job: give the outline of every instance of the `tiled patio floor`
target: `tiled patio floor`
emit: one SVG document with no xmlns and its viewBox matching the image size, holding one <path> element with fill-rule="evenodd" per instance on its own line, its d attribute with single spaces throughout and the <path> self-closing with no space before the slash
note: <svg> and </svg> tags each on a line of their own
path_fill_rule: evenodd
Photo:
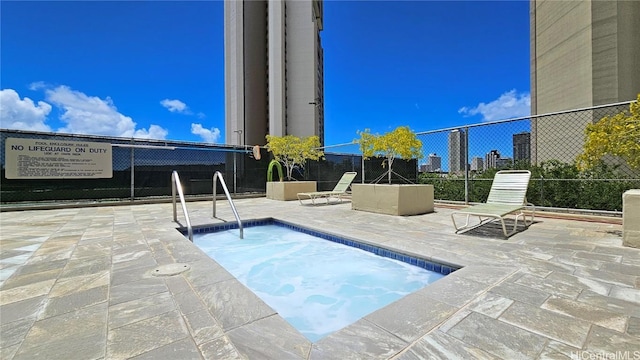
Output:
<svg viewBox="0 0 640 360">
<path fill-rule="evenodd" d="M 171 204 L 152 204 L 6 212 L 0 214 L 0 359 L 326 359 L 452 359 L 456 358 L 521 359 L 580 359 L 625 354 L 631 359 L 640 357 L 640 250 L 621 247 L 620 225 L 593 222 L 540 218 L 529 228 L 504 241 L 499 228 L 490 225 L 466 234 L 455 235 L 449 218 L 452 210 L 438 206 L 435 213 L 417 216 L 398 217 L 353 211 L 349 202 L 327 206 L 300 206 L 298 202 L 282 202 L 258 198 L 236 200 L 236 206 L 243 220 L 270 217 L 426 258 L 459 265 L 464 268 L 312 344 L 274 311 L 175 230 Z M 221 222 L 211 217 L 211 202 L 189 202 L 188 206 L 194 226 Z M 176 276 L 157 277 L 152 274 L 159 265 L 185 263 L 191 268 Z M 228 204 L 218 200 L 218 218 L 230 221 L 234 219 Z"/>
</svg>

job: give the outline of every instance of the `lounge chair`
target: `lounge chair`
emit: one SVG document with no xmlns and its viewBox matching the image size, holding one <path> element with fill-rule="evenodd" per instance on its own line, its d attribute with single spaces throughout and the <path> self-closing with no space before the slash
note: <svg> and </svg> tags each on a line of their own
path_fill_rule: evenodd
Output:
<svg viewBox="0 0 640 360">
<path fill-rule="evenodd" d="M 302 205 L 304 205 L 303 200 L 311 200 L 311 204 L 315 205 L 315 199 L 325 198 L 328 204 L 330 199 L 336 197 L 342 202 L 342 196 L 345 195 L 347 190 L 356 176 L 358 172 L 345 172 L 332 191 L 327 191 L 312 192 L 300 193 L 297 194 L 298 199 Z"/>
<path fill-rule="evenodd" d="M 464 209 L 456 211 L 451 214 L 452 221 L 457 233 L 464 230 L 470 230 L 491 221 L 498 219 L 500 220 L 505 237 L 507 238 L 515 233 L 517 229 L 518 221 L 522 216 L 525 228 L 529 226 L 533 221 L 535 213 L 535 209 L 534 205 L 526 201 L 526 194 L 529 181 L 531 175 L 530 171 L 524 170 L 504 170 L 496 172 L 490 191 L 488 198 L 485 204 L 474 205 Z M 505 217 L 515 212 L 515 217 L 513 230 L 508 234 L 505 223 Z M 467 215 L 466 223 L 461 227 L 457 227 L 454 215 Z M 469 221 L 470 216 L 478 216 L 480 223 L 470 226 Z M 524 210 L 526 208 L 531 208 L 531 218 L 528 223 Z"/>
</svg>

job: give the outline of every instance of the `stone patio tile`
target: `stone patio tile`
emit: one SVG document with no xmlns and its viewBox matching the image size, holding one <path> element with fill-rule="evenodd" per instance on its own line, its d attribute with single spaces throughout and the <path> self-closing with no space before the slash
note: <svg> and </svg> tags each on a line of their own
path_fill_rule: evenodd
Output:
<svg viewBox="0 0 640 360">
<path fill-rule="evenodd" d="M 504 282 L 488 290 L 490 294 L 496 294 L 509 299 L 523 302 L 538 306 L 540 306 L 550 296 L 547 292 L 512 282 Z"/>
<path fill-rule="evenodd" d="M 109 305 L 111 306 L 126 302 L 143 298 L 168 291 L 168 288 L 162 278 L 150 277 L 138 281 L 130 282 L 111 287 L 109 297 Z"/>
<path fill-rule="evenodd" d="M 184 292 L 189 291 L 193 291 L 190 285 L 187 281 L 184 276 L 180 275 L 181 276 L 174 276 L 163 278 L 170 291 L 175 295 Z"/>
<path fill-rule="evenodd" d="M 12 359 L 15 355 L 20 346 L 20 344 L 13 344 L 15 345 L 8 346 L 4 346 L 0 347 L 0 359 Z"/>
<path fill-rule="evenodd" d="M 417 293 L 450 305 L 457 307 L 463 306 L 469 302 L 474 298 L 486 290 L 488 286 L 485 284 L 474 281 L 458 275 L 454 271 L 454 273 L 442 278 L 417 292 Z"/>
<path fill-rule="evenodd" d="M 405 296 L 397 301 L 364 317 L 368 321 L 382 328 L 407 342 L 411 342 L 424 335 L 436 326 L 440 324 L 456 311 L 458 308 L 434 299 L 417 292 Z"/>
<path fill-rule="evenodd" d="M 13 345 L 20 345 L 35 321 L 35 317 L 34 316 L 18 319 L 12 322 L 5 323 L 3 318 L 2 324 L 0 327 L 0 349 L 4 349 Z"/>
<path fill-rule="evenodd" d="M 575 360 L 578 353 L 579 353 L 580 349 L 573 347 L 557 341 L 551 340 L 543 350 L 537 359 L 542 360 Z"/>
<path fill-rule="evenodd" d="M 197 312 L 193 312 L 188 314 L 182 314 L 185 320 L 192 337 L 197 345 L 200 345 L 215 339 L 225 336 L 225 333 L 221 326 L 211 315 L 207 310 L 202 310 Z"/>
<path fill-rule="evenodd" d="M 472 265 L 456 271 L 456 275 L 477 282 L 485 284 L 492 285 L 501 281 L 514 274 L 517 270 L 517 268 L 508 266 L 496 266 L 476 265 Z"/>
<path fill-rule="evenodd" d="M 584 349 L 585 349 L 594 353 L 605 353 L 614 354 L 618 353 L 627 354 L 629 359 L 637 358 L 640 350 L 640 338 L 631 336 L 626 334 L 622 334 L 596 325 L 594 325 L 587 339 Z"/>
<path fill-rule="evenodd" d="M 60 270 L 66 266 L 68 260 L 64 259 L 58 259 L 60 260 L 48 261 L 44 261 L 30 262 L 20 267 L 13 275 L 16 276 L 46 272 L 50 270 Z"/>
<path fill-rule="evenodd" d="M 184 278 L 194 287 L 199 287 L 208 285 L 223 281 L 227 281 L 231 279 L 235 279 L 232 274 L 231 274 L 220 265 L 211 259 L 207 258 L 196 262 L 190 263 L 191 269 L 183 274 Z"/>
<path fill-rule="evenodd" d="M 550 297 L 542 306 L 541 308 L 590 322 L 620 332 L 625 332 L 628 317 L 624 315 L 606 309 L 581 302 L 564 298 L 554 297 Z"/>
<path fill-rule="evenodd" d="M 128 283 L 135 282 L 145 279 L 150 278 L 152 270 L 156 268 L 158 264 L 149 264 L 142 267 L 132 269 L 126 268 L 116 271 L 112 271 L 111 276 L 111 286 L 116 286 Z"/>
<path fill-rule="evenodd" d="M 273 315 L 256 321 L 229 331 L 227 335 L 241 355 L 245 356 L 249 359 L 306 359 L 311 347 L 311 342 L 307 339 L 287 322 L 279 316 Z"/>
<path fill-rule="evenodd" d="M 615 298 L 635 303 L 640 305 L 640 289 L 624 287 L 614 286 L 611 291 L 609 295 Z"/>
<path fill-rule="evenodd" d="M 46 300 L 46 296 L 40 296 L 7 304 L 2 303 L 0 306 L 0 317 L 2 324 L 6 324 L 15 321 L 25 318 L 31 318 L 35 321 L 36 317 L 41 310 L 41 307 Z"/>
<path fill-rule="evenodd" d="M 606 271 L 616 273 L 624 274 L 637 277 L 640 276 L 640 266 L 622 264 L 614 263 L 606 263 L 599 269 Z"/>
<path fill-rule="evenodd" d="M 405 342 L 375 325 L 363 319 L 355 323 L 329 335 L 312 345 L 311 353 L 308 359 L 312 360 L 321 359 L 386 359 L 398 353 L 408 345 Z"/>
<path fill-rule="evenodd" d="M 507 359 L 527 359 L 534 358 L 541 352 L 545 345 L 547 340 L 542 336 L 532 333 L 521 328 L 486 316 L 478 313 L 473 312 L 465 318 L 447 332 L 447 334 L 456 338 L 469 345 L 490 353 L 500 358 Z"/>
<path fill-rule="evenodd" d="M 2 285 L 0 289 L 4 291 L 9 289 L 41 282 L 47 280 L 56 279 L 59 275 L 62 272 L 63 268 L 59 268 L 46 271 L 25 274 L 23 275 L 16 275 L 15 272 L 19 267 L 18 264 L 14 271 L 13 276 L 7 279 Z"/>
<path fill-rule="evenodd" d="M 223 328 L 227 331 L 234 328 L 275 314 L 274 310 L 261 300 L 252 292 L 243 285 L 234 279 L 198 287 L 195 290 L 209 307 L 208 309 L 221 324 Z"/>
<path fill-rule="evenodd" d="M 129 324 L 170 312 L 177 308 L 169 292 L 165 292 L 154 295 L 114 305 L 109 307 L 109 329 L 114 329 Z"/>
<path fill-rule="evenodd" d="M 616 285 L 625 286 L 635 287 L 638 277 L 629 275 L 611 272 L 607 271 L 587 269 L 582 268 L 575 271 L 574 275 L 578 276 L 587 277 L 596 280 Z"/>
<path fill-rule="evenodd" d="M 70 360 L 77 359 L 81 360 L 101 358 L 105 356 L 106 338 L 106 303 L 102 303 L 71 312 L 37 321 L 33 325 L 15 356 L 13 360 L 29 359 L 57 359 Z"/>
<path fill-rule="evenodd" d="M 133 357 L 164 346 L 173 342 L 187 338 L 189 334 L 184 324 L 180 315 L 176 310 L 156 316 L 109 330 L 107 345 L 107 352 L 106 357 L 110 359 L 124 359 Z"/>
<path fill-rule="evenodd" d="M 99 272 L 83 276 L 79 276 L 67 278 L 58 279 L 49 294 L 49 297 L 58 297 L 67 295 L 85 290 L 93 289 L 94 288 L 109 285 L 110 277 L 110 273 L 106 270 Z"/>
<path fill-rule="evenodd" d="M 142 251 L 120 255 L 119 261 L 113 263 L 113 271 L 133 271 L 141 268 L 156 267 L 158 264 L 152 253 L 149 251 Z"/>
<path fill-rule="evenodd" d="M 593 252 L 577 251 L 574 256 L 577 258 L 583 259 L 594 260 L 598 262 L 602 262 L 619 263 L 622 259 L 622 257 L 618 255 L 606 254 Z"/>
<path fill-rule="evenodd" d="M 627 329 L 627 333 L 632 336 L 639 337 L 640 339 L 640 318 L 635 317 L 631 317 L 629 320 Z"/>
<path fill-rule="evenodd" d="M 554 295 L 562 296 L 574 299 L 579 295 L 582 290 L 582 288 L 566 284 L 562 282 L 527 274 L 516 280 L 515 283 L 535 289 L 537 289 L 548 293 Z"/>
<path fill-rule="evenodd" d="M 581 293 L 582 294 L 578 297 L 578 301 L 583 302 L 611 310 L 611 311 L 630 316 L 636 317 L 640 317 L 640 305 L 632 302 L 605 296 L 586 290 Z"/>
<path fill-rule="evenodd" d="M 191 314 L 189 313 L 205 310 L 207 310 L 207 308 L 198 295 L 192 290 L 173 295 L 176 302 L 182 314 Z"/>
<path fill-rule="evenodd" d="M 622 256 L 625 258 L 629 258 L 640 259 L 640 249 L 631 248 L 627 247 L 619 247 L 607 246 L 597 245 L 594 250 L 594 252 L 599 253 L 618 255 Z"/>
<path fill-rule="evenodd" d="M 613 285 L 607 283 L 601 282 L 584 277 L 577 276 L 565 273 L 554 272 L 546 277 L 547 279 L 561 282 L 571 286 L 582 287 L 583 289 L 587 289 L 597 293 L 601 295 L 608 295 Z"/>
<path fill-rule="evenodd" d="M 96 257 L 79 259 L 77 260 L 70 260 L 60 276 L 62 278 L 68 278 L 80 276 L 88 276 L 100 272 L 107 271 L 111 269 L 111 262 L 110 258 L 102 256 L 98 256 Z"/>
<path fill-rule="evenodd" d="M 242 359 L 246 359 L 246 357 L 242 356 L 231 342 L 227 336 L 223 336 L 216 339 L 203 344 L 199 346 L 201 353 L 205 360 L 218 360 L 222 359 L 229 360 Z"/>
<path fill-rule="evenodd" d="M 467 307 L 466 309 L 480 313 L 493 318 L 498 318 L 507 308 L 513 304 L 514 300 L 509 299 L 502 296 L 491 293 L 485 293 L 472 301 Z"/>
<path fill-rule="evenodd" d="M 500 316 L 499 320 L 503 321 L 527 330 L 578 348 L 582 347 L 589 331 L 590 325 L 588 322 L 535 307 L 524 303 L 516 302 Z"/>
<path fill-rule="evenodd" d="M 55 283 L 55 279 L 51 279 L 27 285 L 11 288 L 4 290 L 0 291 L 0 302 L 4 305 L 48 294 Z"/>
<path fill-rule="evenodd" d="M 91 258 L 100 256 L 109 257 L 111 256 L 111 248 L 112 242 L 110 238 L 102 238 L 101 240 L 88 243 L 86 242 L 84 243 L 80 242 L 75 248 L 70 258 L 72 260 L 76 260 L 86 258 Z"/>
<path fill-rule="evenodd" d="M 108 294 L 108 285 L 102 286 L 80 291 L 63 296 L 50 298 L 45 307 L 43 312 L 40 316 L 40 318 L 46 318 L 74 311 L 96 304 L 103 302 L 106 302 Z"/>
<path fill-rule="evenodd" d="M 412 360 L 435 359 L 477 359 L 498 360 L 499 358 L 478 348 L 461 341 L 454 337 L 446 334 L 440 331 L 434 331 L 419 340 L 405 352 L 399 356 L 394 358 L 396 360 Z"/>
<path fill-rule="evenodd" d="M 133 360 L 156 360 L 199 359 L 201 358 L 198 347 L 194 343 L 192 339 L 186 338 L 163 346 L 131 358 Z"/>
<path fill-rule="evenodd" d="M 570 265 L 571 266 L 577 268 L 583 267 L 593 269 L 598 269 L 604 262 L 596 260 L 582 258 L 571 256 L 556 256 L 551 259 L 550 262 L 560 264 Z"/>
</svg>

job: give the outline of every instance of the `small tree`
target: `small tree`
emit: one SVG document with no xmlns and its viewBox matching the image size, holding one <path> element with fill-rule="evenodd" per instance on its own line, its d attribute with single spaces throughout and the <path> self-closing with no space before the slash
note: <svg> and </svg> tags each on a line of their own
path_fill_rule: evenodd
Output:
<svg viewBox="0 0 640 360">
<path fill-rule="evenodd" d="M 622 112 L 612 117 L 606 116 L 595 123 L 587 125 L 585 132 L 585 139 L 584 150 L 577 160 L 578 165 L 581 170 L 591 169 L 599 163 L 605 155 L 610 155 L 617 156 L 625 160 L 630 167 L 634 169 L 640 169 L 640 94 L 637 94 L 637 101 L 630 104 L 629 112 Z"/>
<path fill-rule="evenodd" d="M 387 174 L 389 184 L 391 184 L 391 177 L 392 173 L 403 177 L 392 170 L 393 161 L 397 158 L 401 158 L 405 160 L 422 157 L 422 144 L 413 131 L 407 126 L 400 126 L 394 130 L 383 135 L 371 134 L 369 128 L 364 131 L 359 131 L 360 138 L 354 141 L 359 144 L 363 155 L 363 160 L 377 155 L 385 158 L 382 164 L 383 167 L 388 166 L 388 170 L 379 177 L 373 181 L 377 183 Z"/>
<path fill-rule="evenodd" d="M 267 150 L 273 154 L 275 160 L 283 164 L 286 169 L 286 178 L 289 180 L 295 180 L 292 175 L 294 167 L 304 168 L 305 160 L 319 160 L 324 154 L 320 147 L 319 136 L 310 136 L 302 139 L 292 135 L 287 135 L 282 137 L 278 136 L 266 135 L 267 142 L 266 146 Z"/>
</svg>

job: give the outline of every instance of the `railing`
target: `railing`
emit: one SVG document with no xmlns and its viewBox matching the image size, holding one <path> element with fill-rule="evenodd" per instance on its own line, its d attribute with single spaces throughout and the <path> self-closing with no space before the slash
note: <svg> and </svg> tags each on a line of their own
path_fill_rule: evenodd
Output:
<svg viewBox="0 0 640 360">
<path fill-rule="evenodd" d="M 191 242 L 193 242 L 193 231 L 187 209 L 184 195 L 181 183 L 177 171 L 173 171 L 171 177 L 172 181 L 172 193 L 173 215 L 173 221 L 177 223 L 176 195 L 176 188 L 177 188 L 182 208 L 186 221 L 188 233 L 188 237 Z"/>
<path fill-rule="evenodd" d="M 242 223 L 239 217 L 238 213 L 232 200 L 230 194 L 223 177 L 219 171 L 216 171 L 213 176 L 213 217 L 216 218 L 216 209 L 217 187 L 217 179 L 219 178 L 227 199 L 229 203 L 235 217 L 238 223 L 240 236 L 240 239 L 243 239 L 243 228 Z"/>
</svg>

